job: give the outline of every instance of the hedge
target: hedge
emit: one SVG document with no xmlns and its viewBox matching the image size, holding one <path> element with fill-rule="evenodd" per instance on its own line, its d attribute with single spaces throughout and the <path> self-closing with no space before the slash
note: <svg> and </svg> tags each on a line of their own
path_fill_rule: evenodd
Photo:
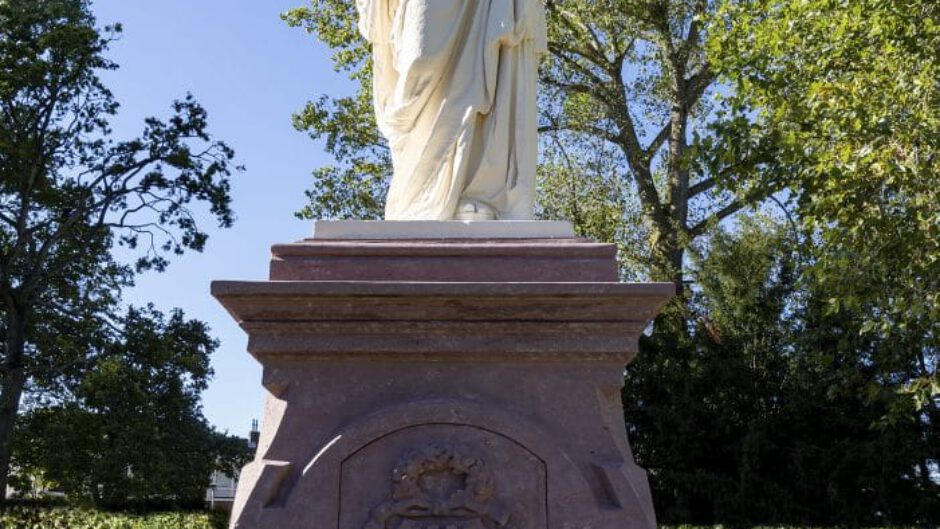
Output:
<svg viewBox="0 0 940 529">
<path fill-rule="evenodd" d="M 219 513 L 159 513 L 143 515 L 122 514 L 70 508 L 38 508 L 14 506 L 0 512 L 0 529 L 225 529 L 227 518 Z"/>
<path fill-rule="evenodd" d="M 221 513 L 191 513 L 177 512 L 140 515 L 122 514 L 63 507 L 51 508 L 14 506 L 0 512 L 0 529 L 226 529 L 228 516 Z M 660 527 L 660 529 L 727 529 L 722 526 L 706 527 L 686 525 Z M 805 528 L 780 526 L 767 526 L 752 529 L 807 529 Z M 893 529 L 906 529 L 898 527 Z"/>
</svg>

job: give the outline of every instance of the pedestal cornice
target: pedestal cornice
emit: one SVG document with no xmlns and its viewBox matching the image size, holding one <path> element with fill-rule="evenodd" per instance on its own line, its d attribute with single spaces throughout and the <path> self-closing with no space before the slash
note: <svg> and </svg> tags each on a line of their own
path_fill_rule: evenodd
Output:
<svg viewBox="0 0 940 529">
<path fill-rule="evenodd" d="M 628 361 L 637 353 L 637 337 L 674 292 L 672 284 L 577 283 L 460 283 L 284 281 L 264 282 L 222 282 L 213 283 L 212 292 L 252 338 L 248 350 L 259 359 L 308 357 L 366 358 L 378 355 L 415 356 L 423 359 L 458 360 L 508 360 L 514 354 L 528 361 L 566 359 Z"/>
</svg>

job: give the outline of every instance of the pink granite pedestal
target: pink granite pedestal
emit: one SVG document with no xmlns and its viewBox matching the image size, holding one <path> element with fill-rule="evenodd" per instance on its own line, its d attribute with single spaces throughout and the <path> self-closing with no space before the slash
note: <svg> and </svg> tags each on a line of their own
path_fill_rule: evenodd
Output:
<svg viewBox="0 0 940 529">
<path fill-rule="evenodd" d="M 674 292 L 671 284 L 619 284 L 613 246 L 576 239 L 479 239 L 365 240 L 314 239 L 274 247 L 270 282 L 215 282 L 211 290 L 250 335 L 249 350 L 263 366 L 268 399 L 257 457 L 242 473 L 232 523 L 238 529 L 652 529 L 656 528 L 646 473 L 635 464 L 626 437 L 620 397 L 624 366 L 636 355 L 639 334 Z"/>
</svg>

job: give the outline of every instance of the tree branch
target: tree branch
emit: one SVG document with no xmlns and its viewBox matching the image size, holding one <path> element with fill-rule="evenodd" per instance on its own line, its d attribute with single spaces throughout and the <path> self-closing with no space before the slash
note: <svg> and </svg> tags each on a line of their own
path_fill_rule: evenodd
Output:
<svg viewBox="0 0 940 529">
<path fill-rule="evenodd" d="M 743 201 L 736 199 L 726 206 L 700 222 L 689 230 L 690 237 L 694 238 L 702 235 L 707 231 L 709 227 L 733 215 L 747 206 Z"/>
<path fill-rule="evenodd" d="M 697 183 L 690 188 L 689 192 L 690 198 L 699 195 L 708 191 L 715 187 L 717 184 L 717 178 L 711 177 Z"/>
<path fill-rule="evenodd" d="M 671 121 L 663 127 L 653 140 L 645 151 L 646 158 L 652 158 L 655 154 L 671 136 L 672 128 L 672 123 Z"/>
</svg>

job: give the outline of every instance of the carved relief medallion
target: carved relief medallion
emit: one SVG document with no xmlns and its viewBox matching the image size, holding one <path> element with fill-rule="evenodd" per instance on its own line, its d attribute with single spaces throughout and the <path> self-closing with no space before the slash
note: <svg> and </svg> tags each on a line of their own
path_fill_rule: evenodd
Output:
<svg viewBox="0 0 940 529">
<path fill-rule="evenodd" d="M 392 472 L 392 493 L 387 500 L 373 509 L 370 520 L 362 529 L 522 529 L 518 514 L 512 515 L 499 499 L 493 479 L 482 459 L 473 455 L 464 447 L 435 444 L 418 450 L 408 452 L 402 457 Z"/>
<path fill-rule="evenodd" d="M 476 427 L 456 424 L 432 423 L 393 430 L 377 437 L 343 460 L 341 467 L 338 529 L 545 529 L 548 525 L 547 472 L 544 462 L 519 443 L 506 436 Z"/>
</svg>

